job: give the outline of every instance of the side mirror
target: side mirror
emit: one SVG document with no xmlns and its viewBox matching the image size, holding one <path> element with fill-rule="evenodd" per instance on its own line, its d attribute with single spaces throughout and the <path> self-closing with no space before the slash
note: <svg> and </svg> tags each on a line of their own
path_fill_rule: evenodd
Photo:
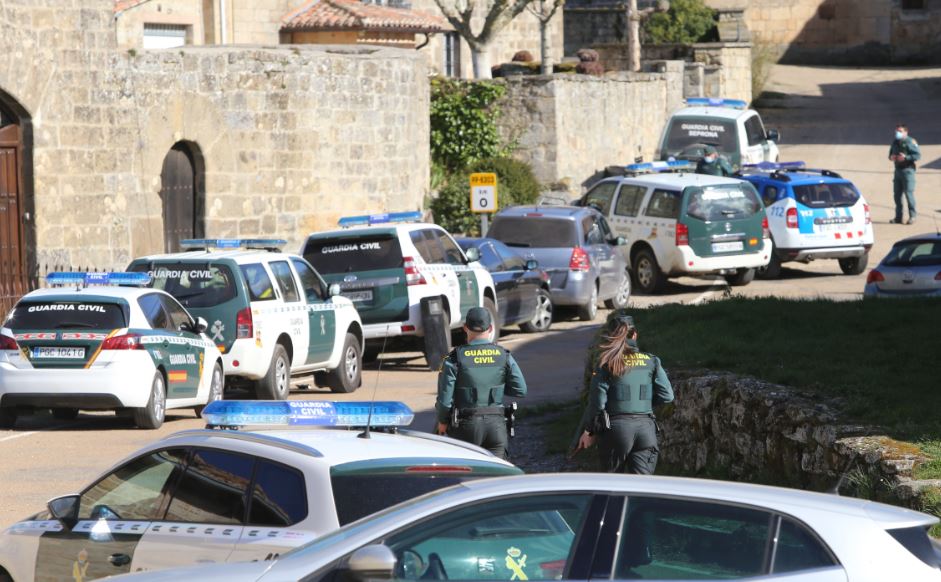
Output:
<svg viewBox="0 0 941 582">
<path fill-rule="evenodd" d="M 478 248 L 474 247 L 469 247 L 465 252 L 468 262 L 474 262 L 479 261 L 480 257 L 480 253 Z"/>
<path fill-rule="evenodd" d="M 393 580 L 397 560 L 391 549 L 381 544 L 374 544 L 362 547 L 353 552 L 348 561 L 348 569 L 353 579 L 363 582 L 370 580 Z"/>
<path fill-rule="evenodd" d="M 626 238 L 622 236 L 618 236 L 615 241 L 616 246 L 624 246 L 628 244 L 628 242 Z"/>
<path fill-rule="evenodd" d="M 78 515 L 80 504 L 80 495 L 74 494 L 55 498 L 47 502 L 47 508 L 51 516 L 58 521 L 68 530 L 72 529 L 78 521 Z"/>
<path fill-rule="evenodd" d="M 335 283 L 328 286 L 328 294 L 331 298 L 337 296 L 341 294 L 341 289 L 339 285 Z"/>
<path fill-rule="evenodd" d="M 767 132 L 767 139 L 776 142 L 780 141 L 780 134 L 778 130 L 774 129 L 769 129 Z"/>
<path fill-rule="evenodd" d="M 195 325 L 194 326 L 196 333 L 202 333 L 206 332 L 209 326 L 206 320 L 202 317 L 197 317 L 195 321 Z"/>
<path fill-rule="evenodd" d="M 526 266 L 526 270 L 535 270 L 539 268 L 539 262 L 533 259 L 530 259 L 526 261 L 525 266 Z"/>
</svg>

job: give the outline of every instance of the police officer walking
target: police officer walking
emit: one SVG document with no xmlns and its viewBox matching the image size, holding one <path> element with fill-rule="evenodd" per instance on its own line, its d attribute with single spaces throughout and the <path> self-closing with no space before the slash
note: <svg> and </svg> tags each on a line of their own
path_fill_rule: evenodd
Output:
<svg viewBox="0 0 941 582">
<path fill-rule="evenodd" d="M 454 349 L 445 357 L 439 373 L 436 405 L 437 432 L 486 448 L 498 457 L 506 459 L 508 435 L 503 402 L 504 396 L 523 397 L 528 393 L 525 380 L 519 367 L 509 351 L 497 345 L 490 338 L 494 328 L 490 314 L 485 308 L 473 307 L 466 313 L 464 329 L 468 343 Z"/>
<path fill-rule="evenodd" d="M 719 155 L 715 147 L 711 146 L 706 146 L 704 157 L 698 161 L 695 173 L 719 176 L 730 176 L 733 172 L 732 168 L 728 160 L 723 156 Z"/>
<path fill-rule="evenodd" d="M 652 406 L 674 401 L 674 396 L 671 384 L 657 357 L 639 350 L 637 345 L 638 333 L 631 316 L 623 315 L 613 319 L 614 329 L 603 341 L 598 365 L 594 370 L 590 386 L 587 406 L 583 416 L 575 452 L 589 447 L 599 441 L 599 459 L 603 471 L 639 474 L 653 474 L 659 454 L 656 423 Z"/>
<path fill-rule="evenodd" d="M 903 219 L 902 204 L 902 194 L 904 193 L 907 202 L 909 217 L 907 224 L 914 224 L 917 215 L 914 191 L 915 185 L 916 162 L 921 158 L 920 148 L 916 140 L 908 136 L 908 127 L 904 124 L 897 124 L 895 134 L 895 138 L 890 147 L 889 158 L 895 165 L 893 184 L 894 189 L 895 217 L 889 222 L 895 224 L 902 224 Z"/>
</svg>

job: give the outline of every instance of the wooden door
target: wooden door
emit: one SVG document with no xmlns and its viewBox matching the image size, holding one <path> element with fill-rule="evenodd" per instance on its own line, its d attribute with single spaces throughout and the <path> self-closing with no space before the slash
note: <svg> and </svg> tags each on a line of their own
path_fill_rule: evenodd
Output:
<svg viewBox="0 0 941 582">
<path fill-rule="evenodd" d="M 19 127 L 14 124 L 0 128 L 0 321 L 2 321 L 17 299 L 28 291 L 28 273 L 23 215 L 24 210 L 20 164 L 20 136 Z"/>
<path fill-rule="evenodd" d="M 162 199 L 164 228 L 165 252 L 175 252 L 180 250 L 180 239 L 195 238 L 202 236 L 197 205 L 196 172 L 193 157 L 184 144 L 177 144 L 169 152 L 165 158 L 161 174 L 162 186 L 160 194 Z"/>
</svg>

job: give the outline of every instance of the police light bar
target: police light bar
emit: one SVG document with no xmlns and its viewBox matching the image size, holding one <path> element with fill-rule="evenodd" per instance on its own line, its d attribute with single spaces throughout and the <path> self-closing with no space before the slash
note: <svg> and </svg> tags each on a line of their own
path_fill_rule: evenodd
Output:
<svg viewBox="0 0 941 582">
<path fill-rule="evenodd" d="M 49 285 L 122 285 L 145 286 L 151 282 L 151 277 L 148 273 L 138 272 L 53 272 L 46 275 L 46 280 Z"/>
<path fill-rule="evenodd" d="M 422 219 L 422 213 L 419 211 L 408 211 L 406 212 L 384 213 L 380 214 L 343 217 L 338 220 L 339 227 L 364 226 L 379 224 L 418 221 Z"/>
<path fill-rule="evenodd" d="M 735 99 L 709 98 L 689 98 L 685 100 L 688 106 L 702 106 L 725 107 L 740 109 L 744 109 L 748 107 L 746 101 Z"/>
<path fill-rule="evenodd" d="M 181 247 L 186 249 L 201 248 L 235 249 L 242 248 L 283 248 L 288 242 L 282 239 L 259 239 L 184 239 L 180 241 Z"/>
<path fill-rule="evenodd" d="M 362 402 L 306 401 L 264 401 L 218 400 L 208 404 L 201 413 L 208 426 L 218 427 L 265 426 L 315 426 L 362 427 L 409 426 L 414 418 L 414 413 L 405 403 L 394 401 Z"/>
<path fill-rule="evenodd" d="M 642 173 L 648 173 L 672 171 L 695 170 L 696 164 L 690 161 L 675 160 L 677 161 L 660 161 L 632 164 L 625 166 L 625 171 L 637 174 Z"/>
<path fill-rule="evenodd" d="M 783 162 L 773 162 L 763 161 L 756 164 L 744 164 L 742 169 L 753 169 L 764 172 L 770 172 L 782 170 L 799 170 L 805 168 L 805 162 L 801 161 Z"/>
</svg>

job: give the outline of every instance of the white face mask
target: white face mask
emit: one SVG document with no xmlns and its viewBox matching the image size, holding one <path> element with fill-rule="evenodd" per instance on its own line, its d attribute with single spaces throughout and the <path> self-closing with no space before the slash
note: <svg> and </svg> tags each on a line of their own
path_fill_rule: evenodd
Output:
<svg viewBox="0 0 941 582">
<path fill-rule="evenodd" d="M 712 156 L 709 156 L 705 157 L 706 164 L 707 163 L 711 164 L 716 162 L 717 158 L 718 157 Z"/>
<path fill-rule="evenodd" d="M 903 139 L 906 135 L 906 133 L 902 131 L 896 131 L 895 134 L 895 140 L 899 140 Z"/>
</svg>

